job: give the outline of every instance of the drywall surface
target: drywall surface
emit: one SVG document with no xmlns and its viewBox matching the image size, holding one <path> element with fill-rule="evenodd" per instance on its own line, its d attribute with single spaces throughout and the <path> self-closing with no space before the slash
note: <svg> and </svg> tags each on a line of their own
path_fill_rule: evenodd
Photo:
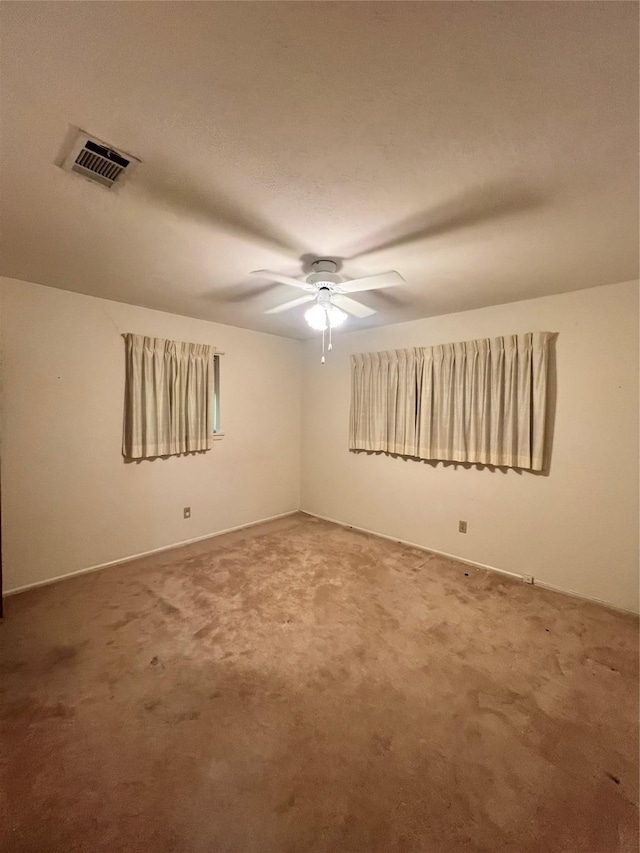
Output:
<svg viewBox="0 0 640 853">
<path fill-rule="evenodd" d="M 318 339 L 305 343 L 305 371 L 303 387 L 302 509 L 310 512 L 507 571 L 532 576 L 538 581 L 630 610 L 638 611 L 638 283 L 624 283 L 335 336 L 333 350 L 321 366 Z M 550 468 L 546 476 L 512 470 L 437 464 L 348 451 L 348 432 L 351 353 L 437 344 L 532 331 L 558 332 L 555 348 L 555 420 Z M 458 534 L 458 520 L 468 521 L 468 533 Z"/>
<path fill-rule="evenodd" d="M 2 279 L 2 520 L 5 591 L 297 509 L 299 505 L 301 342 L 8 279 Z M 124 385 L 124 332 L 211 344 L 225 353 L 221 363 L 222 439 L 215 441 L 210 452 L 134 463 L 124 461 L 121 452 Z M 191 506 L 192 518 L 183 519 L 184 506 Z"/>
</svg>

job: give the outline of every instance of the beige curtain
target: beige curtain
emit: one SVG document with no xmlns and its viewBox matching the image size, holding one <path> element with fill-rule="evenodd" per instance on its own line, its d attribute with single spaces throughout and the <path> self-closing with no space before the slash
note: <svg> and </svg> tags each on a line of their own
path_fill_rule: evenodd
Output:
<svg viewBox="0 0 640 853">
<path fill-rule="evenodd" d="M 385 451 L 424 459 L 478 463 L 543 471 L 544 463 L 549 333 L 531 333 L 519 335 L 407 350 L 352 355 L 352 385 L 349 447 L 353 450 Z"/>
<path fill-rule="evenodd" d="M 418 384 L 422 363 L 421 349 L 371 353 L 352 355 L 352 388 L 350 422 L 350 448 L 388 452 L 406 455 L 416 455 L 417 426 L 416 415 Z"/>
<path fill-rule="evenodd" d="M 148 458 L 210 449 L 212 445 L 213 423 L 213 362 L 214 348 L 207 345 L 177 342 L 125 333 L 126 364 L 123 442 L 123 455 L 128 458 Z"/>
</svg>

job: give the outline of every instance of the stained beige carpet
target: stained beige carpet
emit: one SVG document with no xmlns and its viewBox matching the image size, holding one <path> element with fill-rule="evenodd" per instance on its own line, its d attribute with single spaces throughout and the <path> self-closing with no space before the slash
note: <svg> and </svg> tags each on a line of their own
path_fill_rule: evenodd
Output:
<svg viewBox="0 0 640 853">
<path fill-rule="evenodd" d="M 638 623 L 634 618 L 300 515 L 9 598 L 1 627 L 2 809 L 0 848 L 4 851 L 119 853 L 472 853 L 617 853 L 638 850 Z"/>
</svg>

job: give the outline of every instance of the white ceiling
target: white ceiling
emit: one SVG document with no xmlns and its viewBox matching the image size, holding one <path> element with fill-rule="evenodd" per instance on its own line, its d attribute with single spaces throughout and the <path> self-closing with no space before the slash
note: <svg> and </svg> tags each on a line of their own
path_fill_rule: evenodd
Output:
<svg viewBox="0 0 640 853">
<path fill-rule="evenodd" d="M 361 328 L 638 278 L 638 6 L 634 3 L 176 2 L 19 2 L 2 4 L 2 273 L 8 276 L 173 312 L 296 337 L 308 336 L 302 307 L 277 317 L 262 312 L 300 293 L 251 278 L 248 271 L 264 267 L 299 275 L 301 256 L 344 258 L 343 274 L 352 277 L 396 268 L 406 279 L 406 286 L 361 297 L 380 312 L 370 320 L 349 320 L 349 328 Z M 127 186 L 109 192 L 55 166 L 70 123 L 142 159 L 142 165 Z"/>
</svg>

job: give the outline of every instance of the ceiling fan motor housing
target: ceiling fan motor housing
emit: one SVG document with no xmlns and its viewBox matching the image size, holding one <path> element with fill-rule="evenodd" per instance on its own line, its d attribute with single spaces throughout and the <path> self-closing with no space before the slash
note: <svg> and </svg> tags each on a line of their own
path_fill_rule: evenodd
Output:
<svg viewBox="0 0 640 853">
<path fill-rule="evenodd" d="M 326 259 L 321 259 L 313 262 L 312 267 L 314 272 L 308 276 L 306 280 L 308 284 L 314 285 L 321 289 L 325 287 L 330 291 L 340 284 L 342 280 L 340 276 L 336 273 L 337 268 L 337 264 L 333 261 Z"/>
</svg>

